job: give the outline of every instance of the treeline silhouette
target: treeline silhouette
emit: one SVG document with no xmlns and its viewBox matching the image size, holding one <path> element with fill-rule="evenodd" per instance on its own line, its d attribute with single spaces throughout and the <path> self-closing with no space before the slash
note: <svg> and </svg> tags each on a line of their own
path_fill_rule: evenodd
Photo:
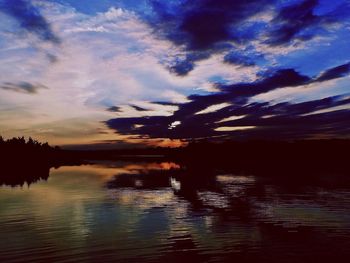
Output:
<svg viewBox="0 0 350 263">
<path fill-rule="evenodd" d="M 348 163 L 348 152 L 350 148 L 350 140 L 344 139 L 329 139 L 325 140 L 308 140 L 286 141 L 270 141 L 266 140 L 246 141 L 230 141 L 215 143 L 206 141 L 192 142 L 186 147 L 176 149 L 171 155 L 175 161 L 189 168 L 193 167 L 196 169 L 199 167 L 204 170 L 211 169 L 228 170 L 232 172 L 249 173 L 257 175 L 270 175 L 278 176 L 282 178 L 286 175 L 300 176 L 313 175 L 317 176 L 321 173 L 345 174 L 350 175 L 350 171 Z"/>
<path fill-rule="evenodd" d="M 4 184 L 13 186 L 18 185 L 22 185 L 25 183 L 30 184 L 42 179 L 45 180 L 49 177 L 49 169 L 59 163 L 59 159 L 62 155 L 61 151 L 59 147 L 52 147 L 47 143 L 42 143 L 30 138 L 27 140 L 23 137 L 19 137 L 5 140 L 0 135 L 0 185 Z"/>
<path fill-rule="evenodd" d="M 105 150 L 64 150 L 57 147 L 52 147 L 47 143 L 41 143 L 31 138 L 27 140 L 23 137 L 14 138 L 5 140 L 0 135 L 0 185 L 17 185 L 30 184 L 39 180 L 48 178 L 50 168 L 65 165 L 79 165 L 87 163 L 91 163 L 95 160 L 117 160 L 137 162 L 154 161 L 171 161 L 179 164 L 191 174 L 206 175 L 208 171 L 219 172 L 230 172 L 274 177 L 274 180 L 278 179 L 285 180 L 285 178 L 303 178 L 308 181 L 325 174 L 335 176 L 339 176 L 344 180 L 348 181 L 350 170 L 348 164 L 348 151 L 350 147 L 350 140 L 310 140 L 288 141 L 234 141 L 214 142 L 202 140 L 190 142 L 186 147 L 172 148 L 157 147 L 149 148 Z"/>
<path fill-rule="evenodd" d="M 348 160 L 348 152 L 350 148 L 350 139 L 325 139 L 323 140 L 301 140 L 289 141 L 269 140 L 227 141 L 215 142 L 207 140 L 197 140 L 190 142 L 187 146 L 175 148 L 160 147 L 127 149 L 103 150 L 69 151 L 75 153 L 74 156 L 90 160 L 107 159 L 112 160 L 114 159 L 130 161 L 155 161 L 159 160 L 166 161 L 173 161 L 189 168 L 193 167 L 197 170 L 202 167 L 204 170 L 210 168 L 251 172 L 270 172 L 274 171 L 279 172 L 283 171 L 287 173 L 302 169 L 304 171 L 310 170 L 311 171 L 349 172 L 350 170 L 347 164 Z"/>
</svg>

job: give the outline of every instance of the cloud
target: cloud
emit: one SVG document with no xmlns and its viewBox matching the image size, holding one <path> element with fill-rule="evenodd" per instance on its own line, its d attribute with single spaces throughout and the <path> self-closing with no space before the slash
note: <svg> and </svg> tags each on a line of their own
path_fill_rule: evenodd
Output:
<svg viewBox="0 0 350 263">
<path fill-rule="evenodd" d="M 55 1 L 23 1 L 25 9 L 16 16 L 3 8 L 15 8 L 14 1 L 0 0 L 3 22 L 0 26 L 0 78 L 9 87 L 0 89 L 0 116 L 2 128 L 9 134 L 21 134 L 20 128 L 26 126 L 26 135 L 40 134 L 32 123 L 38 125 L 46 131 L 45 136 L 61 143 L 70 138 L 89 140 L 131 138 L 197 138 L 211 136 L 220 138 L 234 134 L 254 134 L 264 126 L 252 117 L 260 115 L 269 122 L 291 107 L 270 108 L 283 100 L 295 105 L 297 95 L 305 101 L 342 94 L 347 91 L 346 77 L 348 70 L 346 52 L 332 52 L 332 44 L 344 43 L 338 47 L 345 47 L 348 42 L 348 32 L 339 19 L 347 16 L 346 12 L 340 13 L 340 5 L 333 4 L 326 10 L 319 10 L 320 4 L 308 9 L 320 22 L 306 23 L 289 41 L 280 44 L 268 43 L 269 38 L 275 39 L 277 31 L 285 25 L 287 18 L 281 14 L 284 9 L 306 2 L 297 0 L 289 1 L 238 1 L 218 0 L 144 1 L 139 12 L 118 7 L 119 1 L 105 12 L 95 12 L 81 13 L 67 4 L 60 4 Z M 32 12 L 37 20 L 40 15 L 45 23 L 36 23 L 19 27 L 21 19 L 28 20 L 22 13 Z M 18 87 L 22 81 L 33 84 L 40 83 L 51 88 L 44 92 Z M 97 137 L 97 128 L 104 128 L 103 120 L 108 120 L 110 129 L 106 128 L 106 137 Z M 307 111 L 303 114 L 315 112 L 334 114 L 328 107 L 324 109 L 315 107 L 314 111 Z M 215 105 L 227 105 L 227 107 L 197 114 Z M 51 34 L 59 37 L 60 45 L 52 45 Z M 269 93 L 281 94 L 281 100 L 277 103 Z M 88 135 L 77 120 L 81 120 L 91 131 Z M 294 10 L 295 16 L 306 19 L 301 10 Z M 316 36 L 323 36 L 332 31 L 332 38 L 325 40 Z M 37 91 L 36 96 L 19 96 L 18 92 L 32 94 Z M 236 129 L 236 127 L 255 127 L 245 131 Z M 215 23 L 208 24 L 206 18 L 215 18 Z M 309 91 L 314 93 L 315 97 L 303 96 Z M 265 96 L 265 101 L 253 100 L 260 96 Z M 333 109 L 347 109 L 345 104 L 338 107 Z M 57 130 L 64 125 L 65 129 L 58 134 Z M 21 32 L 32 32 L 25 34 L 17 34 L 19 28 Z M 333 69 L 329 65 L 343 65 Z M 314 36 L 310 41 L 306 35 Z M 316 54 L 309 60 L 310 54 Z M 8 92 L 9 88 L 17 92 Z M 121 133 L 112 134 L 116 130 Z"/>
<path fill-rule="evenodd" d="M 112 106 L 108 108 L 107 111 L 114 112 L 121 112 L 121 107 L 116 106 Z"/>
<path fill-rule="evenodd" d="M 320 75 L 316 80 L 317 81 L 325 81 L 340 78 L 345 76 L 349 74 L 350 72 L 350 63 L 346 63 L 346 64 L 341 65 L 327 70 Z"/>
<path fill-rule="evenodd" d="M 187 75 L 196 65 L 196 61 L 207 59 L 212 55 L 216 53 L 226 52 L 232 49 L 236 49 L 231 43 L 243 44 L 254 38 L 257 32 L 254 28 L 256 21 L 251 19 L 266 10 L 274 1 L 257 0 L 239 1 L 222 0 L 218 1 L 208 0 L 194 1 L 150 1 L 151 15 L 147 15 L 141 14 L 142 19 L 151 26 L 158 37 L 169 40 L 186 52 L 184 56 L 176 56 L 167 66 L 170 71 L 181 76 Z"/>
<path fill-rule="evenodd" d="M 225 55 L 224 60 L 224 62 L 231 64 L 244 66 L 248 67 L 256 65 L 256 63 L 252 57 L 240 54 L 237 52 L 232 52 Z"/>
<path fill-rule="evenodd" d="M 332 32 L 337 24 L 343 23 L 346 18 L 349 18 L 349 14 L 345 13 L 350 11 L 350 5 L 346 1 L 339 6 L 333 5 L 331 6 L 338 7 L 333 10 L 321 13 L 317 12 L 317 8 L 320 8 L 320 0 L 303 0 L 283 7 L 279 10 L 278 15 L 270 22 L 275 25 L 271 31 L 267 33 L 268 38 L 265 42 L 272 46 L 285 45 L 289 45 L 298 41 L 309 41 L 317 36 L 324 35 L 326 31 Z"/>
<path fill-rule="evenodd" d="M 43 85 L 39 84 L 32 84 L 28 82 L 24 82 L 14 83 L 5 82 L 4 84 L 0 86 L 0 89 L 12 91 L 21 93 L 30 94 L 36 94 L 41 89 L 47 89 L 47 87 Z"/>
<path fill-rule="evenodd" d="M 328 35 L 339 29 L 339 25 L 350 17 L 345 10 L 350 11 L 350 5 L 345 2 L 323 12 L 317 11 L 323 6 L 316 0 L 279 1 L 275 0 L 271 1 L 259 0 L 238 1 L 224 0 L 168 1 L 148 0 L 150 12 L 138 12 L 143 20 L 153 28 L 153 33 L 160 38 L 169 40 L 183 51 L 163 64 L 172 72 L 180 76 L 185 76 L 196 67 L 198 61 L 205 60 L 216 54 L 224 54 L 224 62 L 245 67 L 266 63 L 263 58 L 269 55 L 274 59 L 284 53 L 305 48 L 304 42 L 309 42 Z"/>
<path fill-rule="evenodd" d="M 131 108 L 132 106 L 135 110 L 143 112 L 141 111 L 147 111 L 149 110 L 142 107 L 140 107 L 136 105 L 131 105 Z"/>
<path fill-rule="evenodd" d="M 322 19 L 313 13 L 314 8 L 317 6 L 318 2 L 317 0 L 305 0 L 300 3 L 294 4 L 281 9 L 278 15 L 271 22 L 278 25 L 276 29 L 269 33 L 269 38 L 267 42 L 272 45 L 280 45 L 288 43 L 293 40 L 300 32 L 306 28 L 320 23 Z M 303 38 L 306 39 L 313 37 L 310 35 L 304 35 Z M 299 38 L 302 38 L 300 35 Z"/>
<path fill-rule="evenodd" d="M 57 44 L 60 43 L 60 40 L 55 34 L 52 30 L 50 25 L 37 8 L 33 6 L 30 0 L 2 0 L 0 3 L 0 10 L 6 14 L 12 17 L 18 22 L 20 27 L 27 31 L 36 35 L 41 39 L 47 41 Z"/>
<path fill-rule="evenodd" d="M 346 119 L 350 117 L 350 100 L 348 95 L 336 96 L 300 103 L 285 102 L 273 105 L 268 102 L 250 102 L 250 98 L 273 90 L 294 87 L 295 89 L 309 84 L 321 82 L 319 78 L 312 78 L 300 74 L 293 69 L 283 69 L 263 75 L 261 79 L 251 83 L 245 83 L 230 85 L 222 85 L 219 92 L 207 95 L 192 95 L 187 98 L 191 101 L 179 105 L 179 109 L 169 116 L 157 116 L 122 118 L 118 118 L 107 121 L 107 125 L 121 134 L 144 136 L 155 138 L 188 139 L 210 137 L 214 140 L 217 136 L 231 138 L 236 136 L 247 138 L 272 138 L 290 139 L 305 136 L 305 137 L 326 134 L 330 136 L 343 136 L 347 130 Z M 332 71 L 332 68 L 324 72 Z"/>
<path fill-rule="evenodd" d="M 170 102 L 160 101 L 155 101 L 157 102 L 153 102 L 151 103 L 167 106 L 178 106 L 181 104 L 179 103 Z"/>
<path fill-rule="evenodd" d="M 270 105 L 267 103 L 253 104 L 237 107 L 225 108 L 218 111 L 205 115 L 188 116 L 181 118 L 159 116 L 144 118 L 124 118 L 111 120 L 106 123 L 122 134 L 145 136 L 152 138 L 190 139 L 199 138 L 210 138 L 214 141 L 217 137 L 231 139 L 254 139 L 258 138 L 269 139 L 286 139 L 309 138 L 326 135 L 332 138 L 344 136 L 348 135 L 349 131 L 347 121 L 350 116 L 350 100 L 343 98 L 346 96 L 336 96 L 319 100 L 296 104 L 284 103 L 276 105 Z M 242 117 L 229 119 L 229 116 L 244 116 Z M 171 123 L 177 123 L 178 125 L 174 127 Z"/>
<path fill-rule="evenodd" d="M 104 126 L 101 121 L 117 116 L 170 115 L 177 109 L 177 105 L 188 101 L 187 95 L 193 93 L 195 89 L 208 83 L 213 76 L 223 76 L 229 79 L 249 79 L 255 76 L 254 69 L 232 71 L 231 67 L 224 65 L 215 57 L 197 63 L 197 67 L 185 79 L 171 74 L 159 61 L 177 50 L 170 41 L 156 39 L 148 26 L 144 24 L 131 12 L 112 8 L 106 12 L 90 16 L 78 13 L 72 8 L 49 1 L 40 1 L 34 3 L 48 19 L 60 37 L 61 42 L 59 46 L 43 41 L 39 43 L 31 37 L 7 33 L 8 28 L 0 27 L 0 32 L 3 44 L 0 48 L 0 76 L 3 82 L 16 84 L 25 81 L 33 84 L 40 83 L 51 88 L 43 92 L 39 92 L 34 96 L 18 96 L 18 93 L 0 89 L 0 114 L 6 135 L 21 134 L 20 127 L 28 127 L 26 134 L 40 138 L 42 136 L 32 124 L 51 127 L 54 122 L 69 123 L 72 127 L 65 129 L 58 135 L 55 126 L 50 134 L 44 133 L 53 143 L 66 143 L 69 137 L 87 140 L 94 137 L 86 133 L 77 122 L 69 122 L 71 118 L 84 120 L 85 125 L 93 123 L 100 127 Z M 2 111 L 6 107 L 19 112 L 19 104 L 32 118 L 28 118 L 23 114 L 17 114 L 15 119 L 8 112 Z M 131 107 L 123 107 L 126 103 L 147 109 L 149 111 L 139 111 Z M 88 29 L 104 26 L 106 32 L 92 32 Z M 155 100 L 161 103 L 152 103 L 160 107 L 142 104 L 138 102 Z M 107 134 L 112 139 L 122 137 L 117 134 Z M 51 54 L 59 58 L 53 61 L 46 54 Z M 44 48 L 38 52 L 37 46 Z M 96 133 L 95 139 L 102 137 Z"/>
<path fill-rule="evenodd" d="M 201 50 L 210 49 L 220 42 L 229 40 L 242 42 L 243 38 L 238 37 L 239 26 L 246 20 L 255 15 L 262 12 L 271 1 L 251 0 L 246 1 L 241 0 L 237 1 L 223 0 L 216 1 L 212 0 L 197 0 L 195 1 L 182 1 L 177 4 L 158 1 L 151 1 L 153 10 L 155 16 L 151 17 L 147 17 L 147 22 L 155 27 L 160 34 L 174 42 L 180 45 L 185 45 L 188 50 Z"/>
</svg>

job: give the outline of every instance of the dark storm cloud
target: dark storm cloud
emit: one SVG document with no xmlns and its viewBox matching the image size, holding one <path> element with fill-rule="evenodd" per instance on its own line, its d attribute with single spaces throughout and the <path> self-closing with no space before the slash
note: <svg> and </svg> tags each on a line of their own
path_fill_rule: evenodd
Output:
<svg viewBox="0 0 350 263">
<path fill-rule="evenodd" d="M 318 0 L 303 0 L 281 5 L 282 1 L 274 0 L 196 0 L 168 1 L 150 0 L 152 12 L 147 16 L 143 16 L 145 21 L 152 27 L 157 35 L 170 41 L 186 50 L 186 55 L 183 59 L 175 58 L 172 64 L 168 67 L 170 71 L 178 75 L 184 76 L 195 68 L 197 61 L 208 58 L 215 53 L 226 53 L 224 62 L 242 66 L 254 66 L 259 57 L 243 50 L 238 49 L 236 45 L 254 46 L 252 40 L 272 46 L 292 45 L 296 41 L 308 41 L 317 36 L 326 34 L 329 30 L 329 26 L 342 21 L 350 15 L 350 4 L 344 3 L 334 10 L 319 14 L 315 10 L 319 5 Z M 258 14 L 262 14 L 268 10 L 274 10 L 274 16 L 270 22 L 250 19 Z"/>
<path fill-rule="evenodd" d="M 1 84 L 0 89 L 12 91 L 21 93 L 30 94 L 34 94 L 38 93 L 38 90 L 43 89 L 47 89 L 47 87 L 39 84 L 32 84 L 28 82 L 24 82 L 14 83 L 6 82 L 2 85 Z"/>
<path fill-rule="evenodd" d="M 277 29 L 273 30 L 270 34 L 267 42 L 273 45 L 279 45 L 288 43 L 296 37 L 300 32 L 306 28 L 316 24 L 320 23 L 322 19 L 314 14 L 313 10 L 317 6 L 318 2 L 317 0 L 306 0 L 302 2 L 283 8 L 279 13 L 273 20 L 272 22 L 278 25 Z"/>
<path fill-rule="evenodd" d="M 220 87 L 221 92 L 208 95 L 192 95 L 187 98 L 192 101 L 181 105 L 181 106 L 177 112 L 175 112 L 174 117 L 182 119 L 184 116 L 188 116 L 205 109 L 210 106 L 223 103 L 233 103 L 241 105 L 245 104 L 250 97 L 279 88 L 296 86 L 309 83 L 310 79 L 309 77 L 301 75 L 293 69 L 283 69 L 275 72 L 270 76 L 266 76 L 261 80 L 251 83 L 242 83 L 231 85 L 223 85 Z"/>
<path fill-rule="evenodd" d="M 56 44 L 60 42 L 59 38 L 54 34 L 49 24 L 45 18 L 44 18 L 36 7 L 32 5 L 31 1 L 27 0 L 0 0 L 0 11 L 4 12 L 5 14 L 9 15 L 15 19 L 23 29 L 36 35 L 43 40 L 52 42 Z"/>
<path fill-rule="evenodd" d="M 206 59 L 210 57 L 210 52 L 206 51 L 197 51 L 195 52 L 191 52 L 187 54 L 185 58 L 176 58 L 170 66 L 168 67 L 170 71 L 180 76 L 185 76 L 186 74 L 194 69 L 196 61 Z"/>
<path fill-rule="evenodd" d="M 245 55 L 240 54 L 237 52 L 230 52 L 232 53 L 228 53 L 224 58 L 224 62 L 231 64 L 245 66 L 247 67 L 256 65 L 253 58 Z"/>
<path fill-rule="evenodd" d="M 293 69 L 283 69 L 263 76 L 261 80 L 251 83 L 243 83 L 232 85 L 222 85 L 219 92 L 207 95 L 192 95 L 188 97 L 189 102 L 178 105 L 179 109 L 171 116 L 160 116 L 128 118 L 118 118 L 107 121 L 108 126 L 122 134 L 145 136 L 153 138 L 162 138 L 185 139 L 220 136 L 222 137 L 239 136 L 243 138 L 268 137 L 291 138 L 301 136 L 314 136 L 318 134 L 342 134 L 349 130 L 348 120 L 350 116 L 350 111 L 347 109 L 332 111 L 333 107 L 350 105 L 349 95 L 329 97 L 324 99 L 294 104 L 290 103 L 281 103 L 273 106 L 268 103 L 249 103 L 249 99 L 257 95 L 281 88 L 290 87 L 298 87 L 309 84 L 328 80 L 330 77 L 312 79 L 297 72 Z M 344 65 L 325 71 L 322 75 L 343 76 L 348 73 L 342 70 Z M 256 128 L 244 131 L 217 131 L 221 127 L 243 127 L 249 126 Z M 219 110 L 202 114 L 197 114 L 210 106 L 227 103 L 226 107 Z M 234 116 L 242 116 L 235 120 L 226 119 Z M 175 121 L 178 125 L 174 126 Z"/>
<path fill-rule="evenodd" d="M 310 81 L 309 77 L 303 76 L 291 69 L 277 71 L 274 74 L 254 83 L 244 83 L 226 86 L 221 86 L 221 92 L 213 94 L 200 96 L 201 95 L 192 95 L 187 98 L 192 101 L 180 105 L 179 110 L 175 112 L 173 116 L 167 117 L 147 117 L 119 119 L 115 119 L 108 122 L 109 126 L 118 130 L 118 132 L 129 134 L 137 133 L 141 131 L 143 135 L 149 135 L 152 137 L 178 137 L 182 138 L 208 136 L 213 133 L 212 129 L 205 124 L 211 123 L 222 118 L 229 117 L 224 114 L 221 116 L 216 116 L 216 113 L 196 115 L 196 113 L 210 106 L 226 102 L 235 103 L 237 106 L 232 107 L 229 111 L 241 109 L 250 97 L 262 93 L 285 86 L 295 86 L 304 84 Z M 181 125 L 170 131 L 169 128 L 173 121 L 181 121 Z M 135 128 L 135 124 L 144 125 L 140 128 Z"/>
<path fill-rule="evenodd" d="M 138 111 L 142 111 L 140 112 L 144 111 L 148 111 L 149 110 L 135 105 L 131 105 L 131 107 Z"/>
<path fill-rule="evenodd" d="M 339 22 L 343 22 L 343 19 L 349 17 L 350 7 L 349 3 L 344 3 L 339 7 L 332 11 L 324 14 L 318 14 L 315 10 L 319 4 L 319 0 L 305 0 L 291 5 L 289 5 L 281 9 L 276 17 L 271 22 L 275 27 L 272 31 L 268 33 L 268 40 L 265 42 L 273 46 L 293 44 L 293 40 L 308 41 L 316 36 L 324 34 L 328 26 Z"/>
<path fill-rule="evenodd" d="M 184 46 L 188 53 L 186 58 L 177 60 L 168 68 L 173 72 L 179 75 L 185 75 L 195 67 L 195 62 L 209 57 L 213 53 L 231 49 L 232 45 L 227 42 L 232 41 L 238 43 L 245 43 L 254 38 L 255 32 L 249 28 L 243 28 L 242 25 L 247 19 L 263 11 L 275 1 L 264 0 L 195 0 L 193 1 L 182 1 L 172 6 L 169 2 L 155 1 L 150 1 L 152 8 L 152 15 L 145 18 L 145 21 L 153 27 L 156 34 L 160 36 L 168 39 L 177 45 Z"/>
<path fill-rule="evenodd" d="M 184 76 L 188 73 L 194 69 L 195 65 L 195 60 L 192 60 L 188 58 L 181 60 L 175 60 L 173 65 L 168 67 L 170 71 L 180 76 Z"/>
<path fill-rule="evenodd" d="M 170 102 L 160 101 L 155 101 L 157 102 L 153 102 L 151 103 L 165 106 L 178 106 L 182 104 L 178 103 Z"/>
<path fill-rule="evenodd" d="M 107 111 L 112 112 L 121 112 L 121 108 L 117 106 L 112 106 L 108 108 Z"/>
<path fill-rule="evenodd" d="M 223 41 L 232 40 L 242 42 L 238 35 L 238 27 L 242 22 L 256 14 L 261 12 L 274 1 L 260 0 L 197 0 L 193 1 L 185 1 L 175 9 L 169 11 L 165 8 L 157 1 L 152 3 L 158 16 L 158 25 L 162 29 L 164 34 L 170 39 L 177 43 L 186 45 L 188 49 L 193 50 L 211 49 L 216 44 Z M 174 30 L 167 31 L 171 28 Z"/>
<path fill-rule="evenodd" d="M 344 96 L 328 97 L 327 99 L 312 101 L 305 103 L 295 104 L 283 103 L 272 106 L 267 103 L 256 103 L 243 106 L 231 106 L 218 111 L 206 114 L 185 116 L 182 120 L 173 116 L 168 117 L 162 116 L 142 118 L 123 118 L 111 120 L 107 122 L 108 126 L 115 129 L 122 134 L 146 136 L 154 138 L 188 139 L 219 136 L 229 138 L 241 138 L 250 139 L 254 138 L 277 139 L 283 139 L 304 138 L 319 135 L 346 135 L 350 129 L 349 124 L 350 110 L 346 109 L 332 111 L 331 108 L 342 105 L 350 105 L 350 100 Z M 256 127 L 256 128 L 243 131 L 215 131 L 215 129 L 222 127 L 248 127 Z M 222 122 L 219 121 L 232 116 L 245 116 L 240 119 Z M 174 128 L 170 129 L 171 123 L 176 120 L 182 121 L 180 125 Z M 135 128 L 136 124 L 145 125 L 139 128 Z M 324 112 L 316 113 L 321 110 L 325 110 Z"/>
<path fill-rule="evenodd" d="M 323 81 L 340 78 L 345 76 L 349 74 L 350 72 L 350 63 L 348 63 L 346 64 L 332 68 L 322 73 L 316 80 L 317 81 Z"/>
</svg>

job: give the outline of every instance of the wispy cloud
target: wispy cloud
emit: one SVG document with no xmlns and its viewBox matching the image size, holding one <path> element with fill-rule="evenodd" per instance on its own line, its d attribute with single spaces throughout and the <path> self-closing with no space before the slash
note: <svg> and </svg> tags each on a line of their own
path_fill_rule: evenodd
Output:
<svg viewBox="0 0 350 263">
<path fill-rule="evenodd" d="M 11 91 L 28 94 L 36 94 L 41 89 L 47 89 L 47 87 L 43 85 L 39 84 L 32 84 L 28 82 L 26 82 L 12 83 L 6 82 L 1 85 L 0 84 L 0 89 Z"/>
<path fill-rule="evenodd" d="M 56 44 L 60 43 L 60 39 L 52 30 L 50 25 L 45 18 L 36 7 L 32 4 L 30 0 L 0 0 L 0 10 L 6 14 L 14 18 L 18 23 L 18 25 L 26 31 L 34 34 L 43 40 L 52 42 Z"/>
</svg>

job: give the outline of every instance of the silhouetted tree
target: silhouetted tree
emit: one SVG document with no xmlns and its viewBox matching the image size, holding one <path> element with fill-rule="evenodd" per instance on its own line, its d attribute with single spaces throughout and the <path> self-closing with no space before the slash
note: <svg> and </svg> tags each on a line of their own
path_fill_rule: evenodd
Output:
<svg viewBox="0 0 350 263">
<path fill-rule="evenodd" d="M 0 136 L 0 185 L 4 184 L 13 185 L 22 185 L 25 183 L 31 183 L 41 179 L 47 179 L 50 167 L 54 166 L 56 161 L 61 154 L 61 151 L 59 147 L 52 148 L 48 143 L 41 143 L 29 137 L 27 142 L 24 137 L 11 138 L 7 140 Z"/>
</svg>

